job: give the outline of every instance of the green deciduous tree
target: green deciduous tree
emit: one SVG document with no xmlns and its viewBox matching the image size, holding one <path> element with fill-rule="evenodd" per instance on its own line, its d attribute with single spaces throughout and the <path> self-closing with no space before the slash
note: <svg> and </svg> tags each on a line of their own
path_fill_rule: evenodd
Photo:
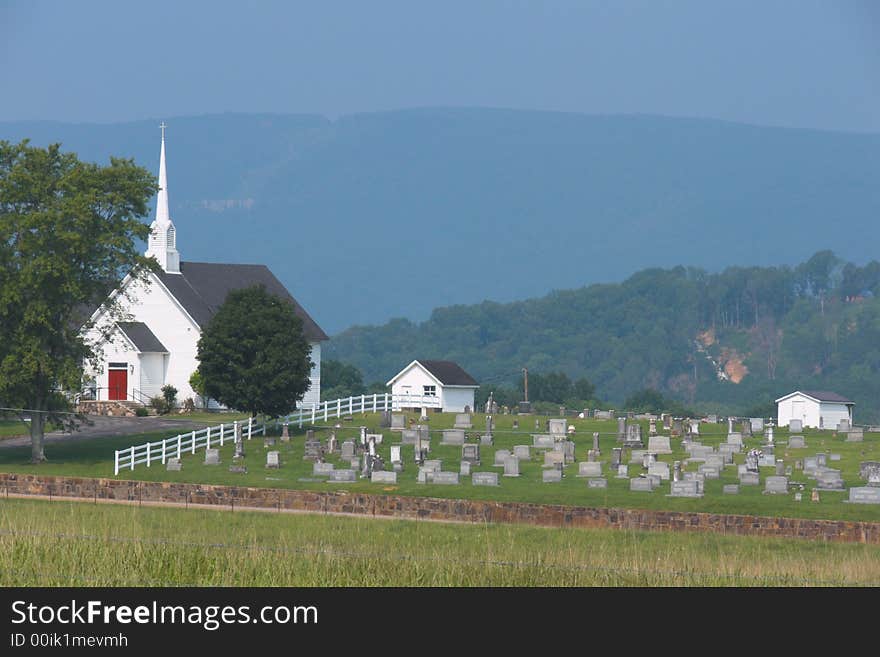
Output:
<svg viewBox="0 0 880 657">
<path fill-rule="evenodd" d="M 206 394 L 230 408 L 276 416 L 293 410 L 309 388 L 311 371 L 310 346 L 303 333 L 302 322 L 289 302 L 267 292 L 264 286 L 255 286 L 230 292 L 224 303 L 204 329 L 198 344 L 199 372 L 204 379 Z"/>
<path fill-rule="evenodd" d="M 79 329 L 89 317 L 82 309 L 97 306 L 127 272 L 139 277 L 154 264 L 139 254 L 136 240 L 148 237 L 150 227 L 140 220 L 148 211 L 147 203 L 156 190 L 154 176 L 130 160 L 112 158 L 107 166 L 81 162 L 74 153 L 63 153 L 58 143 L 45 148 L 31 147 L 26 140 L 18 144 L 0 141 L 0 399 L 4 406 L 28 409 L 22 414 L 29 417 L 33 462 L 44 462 L 43 434 L 47 420 L 60 421 L 71 416 L 53 414 L 67 406 L 60 390 L 80 390 L 84 360 L 95 357 L 92 345 L 86 344 Z M 112 301 L 107 304 L 111 314 L 119 307 Z"/>
<path fill-rule="evenodd" d="M 366 390 L 360 370 L 353 366 L 331 359 L 321 362 L 321 373 L 322 397 L 325 401 L 346 397 L 365 394 Z"/>
</svg>

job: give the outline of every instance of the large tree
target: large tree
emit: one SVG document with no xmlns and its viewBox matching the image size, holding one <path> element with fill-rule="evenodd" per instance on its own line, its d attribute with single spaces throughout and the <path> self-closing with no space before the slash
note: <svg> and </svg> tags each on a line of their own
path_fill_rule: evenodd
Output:
<svg viewBox="0 0 880 657">
<path fill-rule="evenodd" d="M 293 410 L 309 388 L 311 371 L 310 346 L 303 333 L 302 322 L 288 301 L 267 292 L 264 286 L 253 286 L 231 292 L 203 331 L 198 344 L 199 372 L 203 378 L 207 395 L 230 408 L 276 416 Z"/>
<path fill-rule="evenodd" d="M 96 357 L 93 346 L 85 343 L 80 330 L 89 315 L 82 310 L 96 307 L 127 272 L 139 277 L 155 264 L 139 254 L 136 240 L 148 237 L 150 227 L 140 220 L 148 211 L 147 203 L 156 190 L 155 178 L 131 160 L 112 158 L 107 166 L 79 161 L 75 154 L 62 152 L 59 143 L 45 148 L 32 147 L 27 140 L 17 144 L 0 141 L 0 406 L 22 409 L 21 414 L 29 419 L 33 462 L 45 461 L 43 439 L 46 422 L 53 419 L 63 421 L 71 416 L 60 414 L 67 402 L 61 391 L 80 391 L 84 360 Z M 117 303 L 110 301 L 110 312 L 117 312 Z"/>
</svg>

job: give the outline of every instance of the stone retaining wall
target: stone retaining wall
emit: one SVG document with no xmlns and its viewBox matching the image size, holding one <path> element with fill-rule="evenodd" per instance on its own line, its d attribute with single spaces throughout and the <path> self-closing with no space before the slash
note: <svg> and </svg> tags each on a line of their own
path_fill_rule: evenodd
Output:
<svg viewBox="0 0 880 657">
<path fill-rule="evenodd" d="M 81 478 L 10 473 L 0 473 L 0 494 L 37 495 L 70 498 L 180 504 L 198 504 L 260 509 L 292 510 L 317 513 L 338 513 L 447 521 L 516 523 L 542 526 L 677 531 L 706 531 L 729 534 L 804 538 L 818 540 L 880 544 L 880 523 L 873 522 L 820 520 L 668 511 L 579 507 L 511 502 L 498 502 L 351 493 L 207 485 L 202 484 Z"/>
</svg>

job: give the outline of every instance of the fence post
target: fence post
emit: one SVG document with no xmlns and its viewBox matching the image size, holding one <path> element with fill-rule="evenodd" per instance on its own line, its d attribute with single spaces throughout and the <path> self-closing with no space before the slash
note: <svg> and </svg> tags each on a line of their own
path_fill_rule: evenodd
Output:
<svg viewBox="0 0 880 657">
<path fill-rule="evenodd" d="M 134 454 L 135 446 L 132 445 L 129 449 L 130 453 L 130 470 L 132 470 L 133 471 L 135 466 L 134 461 Z"/>
<path fill-rule="evenodd" d="M 324 408 L 324 421 L 326 422 L 328 419 L 329 406 L 329 402 L 325 401 L 323 404 Z"/>
<path fill-rule="evenodd" d="M 353 415 L 353 396 L 350 396 L 348 402 L 349 400 L 349 409 L 348 413 L 349 415 Z"/>
<path fill-rule="evenodd" d="M 150 467 L 151 446 L 149 442 L 147 443 L 146 444 L 146 467 Z"/>
<path fill-rule="evenodd" d="M 118 476 L 119 472 L 119 450 L 115 450 L 114 467 L 114 476 Z"/>
<path fill-rule="evenodd" d="M 300 429 L 302 428 L 303 424 L 303 409 L 299 409 L 299 420 L 298 425 Z"/>
<path fill-rule="evenodd" d="M 373 413 L 377 413 L 377 395 L 375 392 L 373 395 Z"/>
<path fill-rule="evenodd" d="M 248 419 L 248 437 L 247 435 L 248 440 L 250 440 L 252 436 L 252 416 L 249 416 Z"/>
<path fill-rule="evenodd" d="M 191 440 L 191 453 L 194 454 L 196 450 L 195 439 Z"/>
<path fill-rule="evenodd" d="M 363 414 L 366 412 L 365 403 L 365 395 L 361 394 L 361 414 Z"/>
<path fill-rule="evenodd" d="M 220 428 L 220 446 L 222 447 L 224 443 L 224 439 L 225 427 L 223 423 L 221 423 Z"/>
<path fill-rule="evenodd" d="M 342 414 L 341 409 L 341 398 L 337 400 L 337 409 L 336 413 L 337 413 L 336 417 L 341 417 Z"/>
<path fill-rule="evenodd" d="M 177 437 L 177 455 L 178 461 L 181 457 L 182 439 L 182 438 L 180 434 Z"/>
<path fill-rule="evenodd" d="M 163 465 L 167 464 L 166 463 L 166 440 L 163 439 L 162 444 L 162 455 L 161 460 Z"/>
</svg>

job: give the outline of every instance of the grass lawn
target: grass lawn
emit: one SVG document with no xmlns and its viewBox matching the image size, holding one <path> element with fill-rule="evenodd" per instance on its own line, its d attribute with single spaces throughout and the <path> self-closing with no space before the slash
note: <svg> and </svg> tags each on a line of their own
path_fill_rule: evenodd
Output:
<svg viewBox="0 0 880 657">
<path fill-rule="evenodd" d="M 0 440 L 7 437 L 26 435 L 29 433 L 28 425 L 20 420 L 0 419 Z"/>
<path fill-rule="evenodd" d="M 0 504 L 0 586 L 620 586 L 880 586 L 880 547 L 854 544 L 833 544 L 799 540 L 683 533 L 544 528 L 514 525 L 472 525 L 273 513 L 124 506 L 76 502 L 9 499 Z"/>
<path fill-rule="evenodd" d="M 373 484 L 364 479 L 347 485 L 312 480 L 312 463 L 303 460 L 303 432 L 291 425 L 292 442 L 275 446 L 281 453 L 282 467 L 278 470 L 265 469 L 266 449 L 260 436 L 246 443 L 247 474 L 229 473 L 228 466 L 232 461 L 232 443 L 227 443 L 221 450 L 221 466 L 204 466 L 204 449 L 193 455 L 184 454 L 182 472 L 167 472 L 159 462 L 121 472 L 119 478 L 153 481 L 166 481 L 321 490 L 346 490 L 369 493 L 564 504 L 576 506 L 638 508 L 772 516 L 880 521 L 880 505 L 846 504 L 847 493 L 822 491 L 820 503 L 809 502 L 813 481 L 795 468 L 791 480 L 804 484 L 803 501 L 796 502 L 793 495 L 763 495 L 763 487 L 740 487 L 740 495 L 723 495 L 722 484 L 737 482 L 736 468 L 726 467 L 720 479 L 706 481 L 703 499 L 670 498 L 668 481 L 651 493 L 630 492 L 628 480 L 616 479 L 607 466 L 612 447 L 616 446 L 616 421 L 574 420 L 577 460 L 586 460 L 586 450 L 592 446 L 592 431 L 599 431 L 608 489 L 588 489 L 585 479 L 576 478 L 577 464 L 566 466 L 565 477 L 561 483 L 541 483 L 542 457 L 533 450 L 533 461 L 520 463 L 520 478 L 501 478 L 497 488 L 471 486 L 470 477 L 462 477 L 460 486 L 417 484 L 412 446 L 404 446 L 405 471 L 399 474 L 397 486 Z M 74 441 L 46 446 L 49 463 L 36 466 L 29 464 L 29 447 L 0 449 L 0 471 L 8 471 L 94 477 L 113 477 L 113 450 L 168 436 L 164 433 L 147 435 Z M 864 485 L 859 478 L 859 462 L 880 459 L 880 434 L 866 434 L 863 443 L 847 443 L 832 432 L 804 431 L 808 448 L 787 450 L 787 430 L 776 430 L 776 455 L 788 464 L 819 452 L 840 454 L 841 461 L 829 461 L 828 466 L 840 469 L 846 486 Z M 535 416 L 496 416 L 495 446 L 481 448 L 482 465 L 474 470 L 502 472 L 502 468 L 492 468 L 494 450 L 532 443 L 531 435 L 535 430 Z M 432 434 L 431 458 L 443 459 L 443 469 L 459 471 L 460 447 L 440 446 L 440 434 Z M 341 440 L 356 438 L 361 424 L 376 430 L 378 415 L 357 415 L 336 432 Z M 716 445 L 726 439 L 726 424 L 702 425 L 702 444 Z M 431 414 L 431 431 L 453 426 L 453 414 Z M 380 454 L 389 462 L 390 443 L 399 441 L 397 434 L 385 429 Z M 674 454 L 660 456 L 661 461 L 685 460 L 679 439 L 671 439 Z M 471 441 L 477 440 L 485 421 L 483 415 L 475 415 Z M 333 422 L 316 428 L 317 435 L 325 440 Z M 631 465 L 628 470 L 632 477 L 642 471 L 641 466 Z M 344 467 L 337 454 L 327 459 L 338 467 Z M 759 446 L 763 438 L 746 439 L 747 445 Z M 772 468 L 762 468 L 762 477 L 774 473 Z M 513 420 L 519 419 L 520 430 L 512 430 Z M 744 453 L 735 456 L 736 463 L 744 462 Z M 542 428 L 546 418 L 537 418 Z M 698 464 L 692 464 L 686 469 L 695 470 Z M 647 437 L 647 422 L 642 433 Z"/>
</svg>

